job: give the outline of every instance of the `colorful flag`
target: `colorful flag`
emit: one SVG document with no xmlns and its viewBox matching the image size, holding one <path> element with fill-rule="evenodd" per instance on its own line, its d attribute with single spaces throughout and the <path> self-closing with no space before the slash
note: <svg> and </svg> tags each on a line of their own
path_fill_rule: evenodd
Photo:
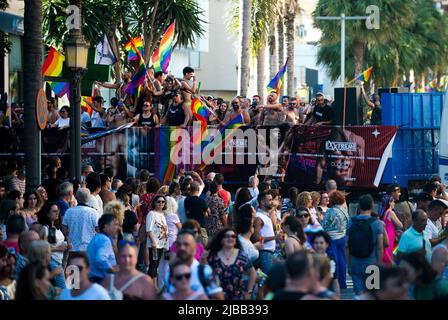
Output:
<svg viewBox="0 0 448 320">
<path fill-rule="evenodd" d="M 170 62 L 174 41 L 174 35 L 175 25 L 176 21 L 174 21 L 168 28 L 163 35 L 159 47 L 155 51 L 152 57 L 152 61 L 154 68 L 154 72 L 162 71 L 166 74 Z"/>
<path fill-rule="evenodd" d="M 235 129 L 245 124 L 244 120 L 243 115 L 244 114 L 240 113 L 227 123 L 221 130 L 221 132 L 222 132 L 227 129 Z"/>
<path fill-rule="evenodd" d="M 281 87 L 283 83 L 284 74 L 285 74 L 288 61 L 288 58 L 285 63 L 281 68 L 274 78 L 270 81 L 267 87 L 267 89 L 269 93 L 273 91 L 275 91 L 277 95 L 279 95 Z"/>
<path fill-rule="evenodd" d="M 372 74 L 373 70 L 373 67 L 371 67 L 369 68 L 357 76 L 356 81 L 360 81 L 367 82 L 370 78 Z"/>
<path fill-rule="evenodd" d="M 42 75 L 45 76 L 60 77 L 62 74 L 63 63 L 65 60 L 65 56 L 59 52 L 53 47 L 51 47 L 42 67 Z"/>
<path fill-rule="evenodd" d="M 110 65 L 114 64 L 117 60 L 112 50 L 107 36 L 105 33 L 102 40 L 96 47 L 95 64 L 104 65 Z"/>
<path fill-rule="evenodd" d="M 125 44 L 125 48 L 128 53 L 128 59 L 129 61 L 138 60 L 140 55 L 144 56 L 143 41 L 141 34 L 140 36 L 139 36 L 135 38 L 131 38 L 129 42 Z"/>
<path fill-rule="evenodd" d="M 177 129 L 177 127 L 164 126 L 159 128 L 154 132 L 159 134 L 158 139 L 155 139 L 155 152 L 159 158 L 155 163 L 155 171 L 160 181 L 164 184 L 166 184 L 172 180 L 174 176 L 176 167 L 174 164 L 175 160 L 171 158 L 171 151 L 177 148 L 172 148 L 176 145 L 176 141 L 171 141 L 171 132 Z M 173 155 L 177 156 L 177 150 L 174 150 Z"/>
<path fill-rule="evenodd" d="M 84 96 L 82 96 L 81 99 L 81 106 L 82 110 L 86 112 L 91 116 L 92 116 L 93 110 L 88 103 L 85 102 L 84 99 L 88 100 L 92 105 L 93 103 L 92 97 Z"/>
<path fill-rule="evenodd" d="M 68 82 L 48 82 L 48 83 L 53 91 L 57 97 L 61 98 L 65 95 L 67 94 L 68 99 L 70 99 L 70 87 Z"/>
<path fill-rule="evenodd" d="M 146 74 L 147 70 L 146 65 L 140 51 L 138 51 L 134 43 L 134 41 L 131 37 L 130 41 L 131 45 L 139 57 L 139 65 L 135 73 L 132 77 L 131 79 L 131 83 L 126 87 L 125 92 L 125 93 L 135 95 L 138 91 L 139 87 L 143 85 L 145 83 L 146 79 Z"/>
<path fill-rule="evenodd" d="M 193 114 L 196 118 L 196 119 L 202 123 L 203 123 L 207 124 L 207 120 L 210 115 L 213 114 L 211 110 L 206 106 L 204 104 L 199 98 L 196 98 L 192 100 L 191 105 L 191 109 Z"/>
</svg>

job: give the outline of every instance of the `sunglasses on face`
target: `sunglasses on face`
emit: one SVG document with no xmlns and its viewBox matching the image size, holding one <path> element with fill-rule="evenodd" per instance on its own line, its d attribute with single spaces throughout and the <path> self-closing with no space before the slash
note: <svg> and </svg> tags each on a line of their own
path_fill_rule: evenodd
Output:
<svg viewBox="0 0 448 320">
<path fill-rule="evenodd" d="M 183 279 L 189 280 L 191 277 L 191 273 L 187 273 L 183 274 L 173 275 L 173 278 L 177 281 L 181 281 Z"/>
<path fill-rule="evenodd" d="M 161 200 L 160 201 L 156 201 L 157 204 L 165 204 L 165 201 Z"/>
<path fill-rule="evenodd" d="M 306 214 L 298 214 L 297 217 L 300 218 L 306 218 L 310 216 L 307 212 Z"/>
<path fill-rule="evenodd" d="M 66 110 L 62 110 L 59 112 L 63 113 L 67 113 L 67 111 Z"/>
</svg>

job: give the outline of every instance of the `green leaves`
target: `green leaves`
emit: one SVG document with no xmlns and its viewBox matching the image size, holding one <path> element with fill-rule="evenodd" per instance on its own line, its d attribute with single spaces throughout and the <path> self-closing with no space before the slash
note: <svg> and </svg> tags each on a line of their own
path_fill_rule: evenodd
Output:
<svg viewBox="0 0 448 320">
<path fill-rule="evenodd" d="M 335 0 L 319 0 L 314 16 L 339 16 L 343 11 L 347 15 L 366 15 L 365 8 L 370 5 L 377 5 L 380 10 L 380 30 L 368 30 L 365 25 L 365 21 L 346 21 L 346 78 L 351 79 L 355 77 L 354 63 L 355 59 L 353 47 L 354 40 L 361 41 L 365 44 L 362 58 L 364 69 L 373 65 L 375 71 L 373 77 L 380 80 L 382 85 L 389 86 L 401 80 L 402 76 L 412 70 L 419 75 L 430 72 L 445 71 L 447 67 L 446 58 L 448 51 L 448 45 L 447 16 L 442 16 L 435 8 L 432 0 L 411 0 L 404 2 L 400 0 L 361 0 L 357 1 Z M 314 25 L 322 31 L 322 37 L 319 43 L 318 62 L 327 67 L 332 80 L 338 79 L 340 71 L 339 61 L 340 49 L 340 22 L 316 20 Z"/>
</svg>

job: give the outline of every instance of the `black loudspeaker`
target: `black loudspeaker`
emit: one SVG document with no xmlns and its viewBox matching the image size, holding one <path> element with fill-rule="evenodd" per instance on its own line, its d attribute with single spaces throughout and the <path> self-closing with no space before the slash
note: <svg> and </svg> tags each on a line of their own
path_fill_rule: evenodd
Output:
<svg viewBox="0 0 448 320">
<path fill-rule="evenodd" d="M 345 125 L 362 125 L 362 109 L 360 106 L 361 91 L 359 87 L 345 87 L 346 101 Z M 335 118 L 334 125 L 343 125 L 344 103 L 344 88 L 334 88 L 334 102 L 332 106 L 335 114 Z"/>
<path fill-rule="evenodd" d="M 383 93 L 407 93 L 409 92 L 409 88 L 405 87 L 394 87 L 390 88 L 380 88 L 378 89 L 378 93 L 380 96 L 381 99 Z"/>
</svg>

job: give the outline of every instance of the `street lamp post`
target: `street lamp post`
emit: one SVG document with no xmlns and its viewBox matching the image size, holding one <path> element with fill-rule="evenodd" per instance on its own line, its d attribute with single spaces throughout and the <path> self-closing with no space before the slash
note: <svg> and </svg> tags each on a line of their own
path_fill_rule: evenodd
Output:
<svg viewBox="0 0 448 320">
<path fill-rule="evenodd" d="M 87 70 L 87 61 L 89 45 L 85 40 L 80 29 L 71 29 L 68 38 L 64 43 L 65 45 L 66 60 L 67 66 L 72 70 L 72 78 L 70 84 L 70 102 L 71 106 L 70 111 L 70 148 L 71 152 L 70 157 L 70 176 L 80 181 L 81 177 L 81 81 L 83 76 Z"/>
</svg>

